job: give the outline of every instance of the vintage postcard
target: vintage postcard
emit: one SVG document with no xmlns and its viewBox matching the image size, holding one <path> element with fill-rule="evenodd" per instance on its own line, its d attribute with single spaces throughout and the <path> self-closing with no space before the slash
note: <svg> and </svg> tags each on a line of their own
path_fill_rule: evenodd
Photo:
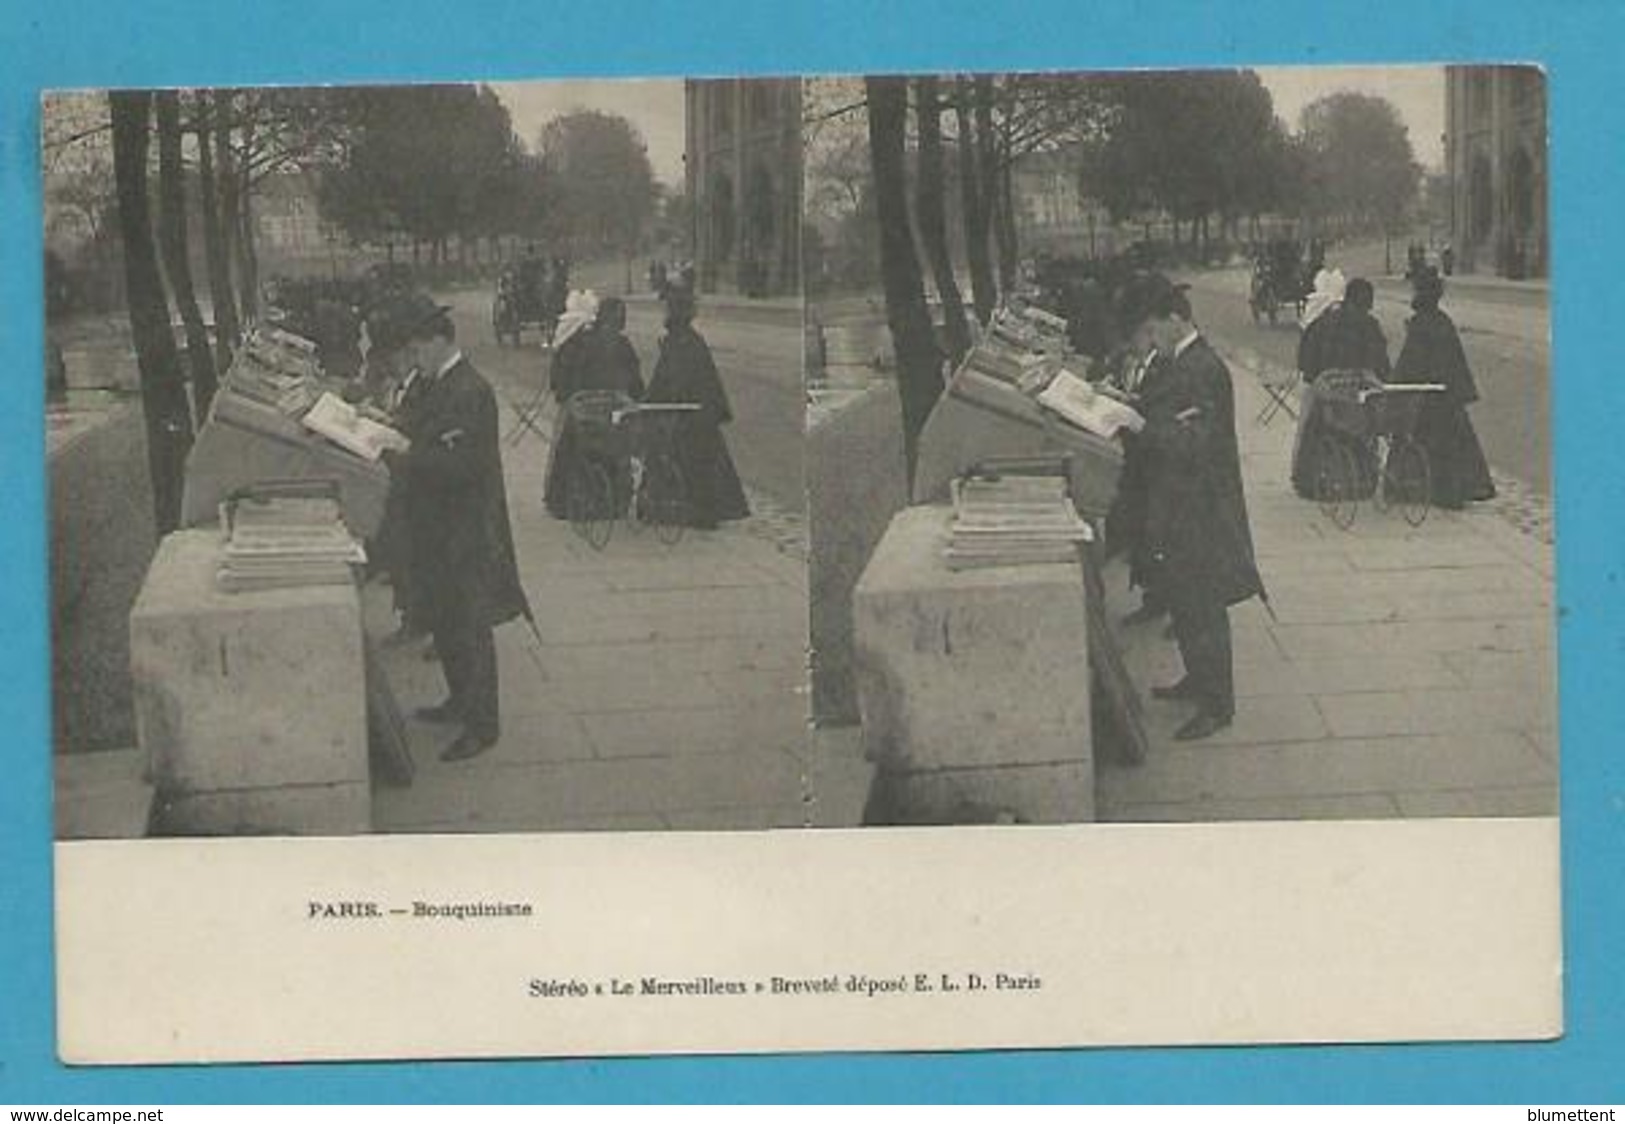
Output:
<svg viewBox="0 0 1625 1124">
<path fill-rule="evenodd" d="M 55 750 L 59 1051 L 78 1064 L 1551 1037 L 1562 1033 L 1545 76 L 1532 67 L 1459 65 L 51 92 L 42 105 Z"/>
</svg>

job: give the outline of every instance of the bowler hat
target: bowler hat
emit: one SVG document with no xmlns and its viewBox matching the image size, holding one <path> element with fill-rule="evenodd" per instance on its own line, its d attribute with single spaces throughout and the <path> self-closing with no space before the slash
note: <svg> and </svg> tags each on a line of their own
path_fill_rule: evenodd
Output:
<svg viewBox="0 0 1625 1124">
<path fill-rule="evenodd" d="M 1117 303 L 1118 325 L 1124 335 L 1130 335 L 1145 321 L 1174 314 L 1189 319 L 1191 314 L 1189 302 L 1185 294 L 1187 286 L 1176 284 L 1160 273 L 1141 273 L 1130 279 L 1120 292 Z"/>
<path fill-rule="evenodd" d="M 420 291 L 409 294 L 399 299 L 394 306 L 393 318 L 401 335 L 402 342 L 437 335 L 436 327 L 443 321 L 448 322 L 452 306 L 440 304 L 427 294 Z"/>
</svg>

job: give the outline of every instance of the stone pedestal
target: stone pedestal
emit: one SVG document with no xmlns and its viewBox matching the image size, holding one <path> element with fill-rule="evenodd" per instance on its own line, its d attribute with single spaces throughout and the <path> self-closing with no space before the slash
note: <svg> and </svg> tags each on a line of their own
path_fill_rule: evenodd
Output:
<svg viewBox="0 0 1625 1124">
<path fill-rule="evenodd" d="M 857 678 L 866 754 L 880 770 L 869 818 L 902 823 L 1017 822 L 1078 822 L 1094 820 L 1090 674 L 1085 591 L 1079 564 L 1041 564 L 952 572 L 943 559 L 952 511 L 939 505 L 907 508 L 894 518 L 857 586 L 853 599 Z"/>
<path fill-rule="evenodd" d="M 163 539 L 130 616 L 131 666 L 138 734 L 158 796 L 156 821 L 161 832 L 185 834 L 349 834 L 370 830 L 370 800 L 362 624 L 358 592 L 351 584 L 224 594 L 214 584 L 222 547 L 217 531 L 179 531 Z"/>
</svg>

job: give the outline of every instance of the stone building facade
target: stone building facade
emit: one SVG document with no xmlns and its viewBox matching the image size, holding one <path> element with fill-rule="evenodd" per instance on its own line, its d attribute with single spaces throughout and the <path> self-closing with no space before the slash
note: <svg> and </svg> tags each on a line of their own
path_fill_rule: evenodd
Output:
<svg viewBox="0 0 1625 1124">
<path fill-rule="evenodd" d="M 1037 252 L 1089 258 L 1114 256 L 1118 251 L 1119 237 L 1107 211 L 1082 191 L 1079 169 L 1082 155 L 1071 147 L 1056 151 L 1031 154 L 1016 161 L 1012 170 L 1012 192 L 1015 208 L 1018 242 L 1024 254 Z"/>
<path fill-rule="evenodd" d="M 1446 158 L 1451 188 L 1451 231 L 1459 271 L 1492 273 L 1515 278 L 1548 276 L 1548 173 L 1545 75 L 1531 66 L 1450 66 L 1446 72 Z"/>
<path fill-rule="evenodd" d="M 796 79 L 688 80 L 685 84 L 686 133 L 685 178 L 691 213 L 690 241 L 701 292 L 729 291 L 754 296 L 780 296 L 801 292 L 800 246 L 802 215 L 802 84 Z"/>
</svg>

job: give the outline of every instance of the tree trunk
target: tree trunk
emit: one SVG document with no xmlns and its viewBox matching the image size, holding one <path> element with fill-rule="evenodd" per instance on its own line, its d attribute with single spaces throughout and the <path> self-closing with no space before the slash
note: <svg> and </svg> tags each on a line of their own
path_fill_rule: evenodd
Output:
<svg viewBox="0 0 1625 1124">
<path fill-rule="evenodd" d="M 997 267 L 1002 271 L 1006 266 L 997 234 L 1000 193 L 999 149 L 993 114 L 995 96 L 994 79 L 988 75 L 977 75 L 974 80 L 975 96 L 974 101 L 980 213 L 978 220 L 984 254 L 990 253 L 988 246 L 990 238 L 1001 252 Z M 992 280 L 992 267 L 990 263 L 990 306 L 998 303 L 1000 290 Z"/>
<path fill-rule="evenodd" d="M 961 292 L 954 275 L 952 258 L 948 247 L 941 128 L 941 108 L 936 77 L 920 77 L 915 80 L 917 129 L 919 141 L 916 195 L 917 219 L 943 312 L 946 340 L 951 359 L 956 365 L 971 345 Z"/>
<path fill-rule="evenodd" d="M 998 251 L 1000 284 L 1003 291 L 1008 292 L 1014 290 L 1018 268 L 1018 248 L 1014 209 L 1012 156 L 1007 152 L 1001 152 L 999 159 L 999 174 L 997 178 L 997 196 L 998 204 L 995 210 L 994 232 Z"/>
<path fill-rule="evenodd" d="M 259 314 L 259 271 L 253 222 L 250 172 L 246 164 L 239 169 L 237 214 L 239 225 L 238 244 L 241 268 L 240 284 L 241 292 L 241 307 L 247 319 L 256 320 Z M 244 139 L 245 149 L 251 143 L 252 127 L 245 127 Z"/>
<path fill-rule="evenodd" d="M 164 263 L 177 308 L 184 323 L 193 392 L 193 403 L 197 419 L 206 416 L 217 386 L 217 374 L 209 333 L 196 302 L 189 257 L 180 117 L 179 94 L 172 89 L 155 94 L 159 142 L 160 229 Z"/>
<path fill-rule="evenodd" d="M 907 119 L 907 80 L 902 78 L 866 78 L 869 141 L 880 241 L 880 257 L 888 321 L 894 345 L 904 434 L 904 453 L 908 482 L 912 486 L 919 436 L 942 390 L 942 357 L 936 345 L 924 297 L 923 282 L 912 239 L 908 214 L 905 139 Z"/>
<path fill-rule="evenodd" d="M 215 327 L 218 369 L 222 371 L 228 367 L 241 335 L 235 301 L 230 282 L 230 259 L 220 220 L 211 128 L 213 96 L 207 91 L 199 91 L 197 97 L 197 135 L 199 166 L 199 187 L 206 266 Z"/>
<path fill-rule="evenodd" d="M 971 276 L 974 308 L 978 322 L 985 325 L 989 322 L 997 302 L 996 285 L 988 249 L 988 232 L 981 188 L 981 174 L 978 145 L 971 106 L 972 80 L 961 75 L 956 81 L 956 116 L 959 138 L 959 164 L 961 195 L 967 261 Z"/>
<path fill-rule="evenodd" d="M 153 237 L 148 186 L 149 127 L 152 99 L 151 92 L 122 91 L 110 93 L 114 169 L 123 246 L 129 320 L 138 360 L 156 530 L 161 537 L 179 526 L 184 463 L 192 438 L 189 404 L 173 335 Z"/>
<path fill-rule="evenodd" d="M 215 171 L 220 207 L 220 219 L 227 265 L 226 277 L 229 290 L 234 279 L 237 283 L 232 302 L 245 320 L 254 318 L 253 306 L 245 301 L 239 302 L 236 293 L 243 291 L 242 228 L 240 213 L 240 191 L 235 156 L 231 142 L 232 93 L 219 89 L 214 96 L 214 112 Z"/>
</svg>

